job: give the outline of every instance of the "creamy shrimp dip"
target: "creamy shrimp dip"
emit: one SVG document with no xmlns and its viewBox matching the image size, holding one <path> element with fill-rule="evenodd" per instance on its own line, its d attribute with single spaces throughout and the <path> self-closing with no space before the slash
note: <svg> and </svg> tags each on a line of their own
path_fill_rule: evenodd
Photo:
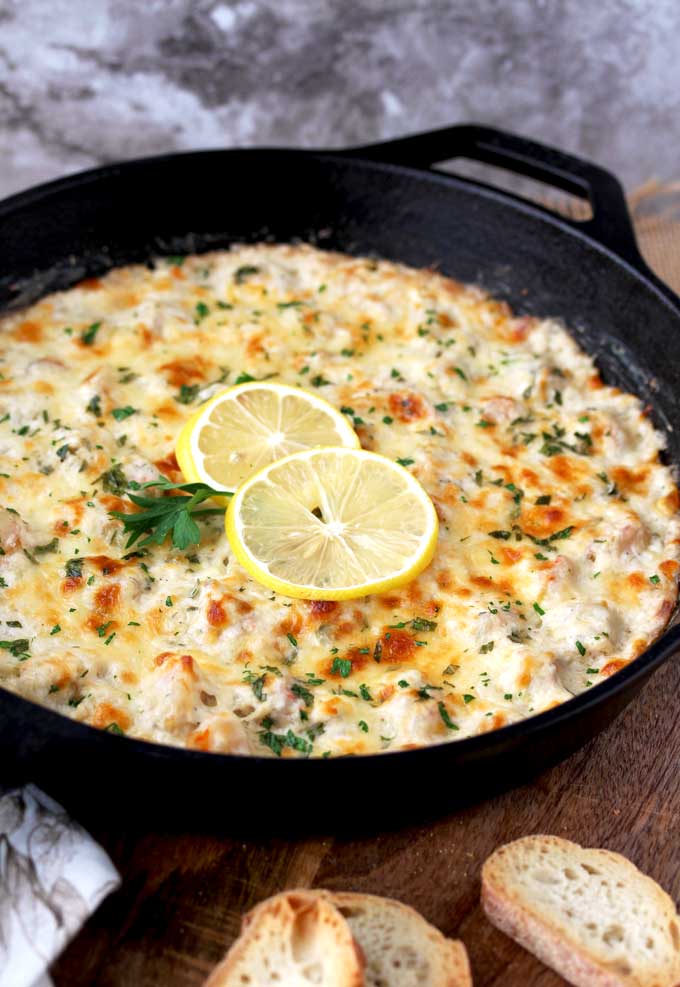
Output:
<svg viewBox="0 0 680 987">
<path fill-rule="evenodd" d="M 514 317 L 505 304 L 430 271 L 324 252 L 305 246 L 254 246 L 118 269 L 0 319 L 0 685 L 69 717 L 113 732 L 204 750 L 276 756 L 335 756 L 429 745 L 490 731 L 565 702 L 633 661 L 664 628 L 675 605 L 679 551 L 678 494 L 669 469 L 658 459 L 663 442 L 636 397 L 604 385 L 592 361 L 556 321 Z M 232 556 L 219 515 L 201 522 L 201 542 L 182 552 L 170 544 L 127 551 L 121 524 L 109 512 L 134 510 L 126 494 L 161 476 L 182 482 L 172 450 L 181 425 L 199 404 L 223 388 L 248 378 L 273 378 L 317 392 L 350 418 L 364 446 L 397 460 L 419 478 L 435 504 L 440 520 L 439 549 L 427 570 L 401 591 L 342 603 L 291 600 L 252 581 Z"/>
</svg>

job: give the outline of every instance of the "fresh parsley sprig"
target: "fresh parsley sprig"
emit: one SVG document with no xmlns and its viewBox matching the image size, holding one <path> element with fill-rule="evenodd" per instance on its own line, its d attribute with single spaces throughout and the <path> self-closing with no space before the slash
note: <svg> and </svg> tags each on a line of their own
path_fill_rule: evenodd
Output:
<svg viewBox="0 0 680 987">
<path fill-rule="evenodd" d="M 156 497 L 127 493 L 130 502 L 143 509 L 131 514 L 111 510 L 110 516 L 122 521 L 125 532 L 130 534 L 125 548 L 129 548 L 144 536 L 143 540 L 139 541 L 138 548 L 153 544 L 162 544 L 171 531 L 173 545 L 181 550 L 200 542 L 201 532 L 195 518 L 224 513 L 224 508 L 200 508 L 203 502 L 213 496 L 232 496 L 202 483 L 175 484 L 165 480 L 156 480 L 142 485 L 141 489 L 154 487 L 166 492 L 179 490 L 187 493 Z"/>
</svg>

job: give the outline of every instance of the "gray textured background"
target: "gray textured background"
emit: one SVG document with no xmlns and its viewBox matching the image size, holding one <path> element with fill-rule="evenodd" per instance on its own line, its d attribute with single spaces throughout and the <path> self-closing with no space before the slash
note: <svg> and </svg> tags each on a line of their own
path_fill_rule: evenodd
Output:
<svg viewBox="0 0 680 987">
<path fill-rule="evenodd" d="M 680 178 L 680 0 L 487 0 L 460 2 L 437 0 L 95 0 L 0 0 L 0 195 L 101 162 L 173 149 L 258 144 L 335 146 L 369 141 L 466 119 L 505 126 L 582 153 L 616 170 L 630 188 L 650 177 Z"/>
</svg>

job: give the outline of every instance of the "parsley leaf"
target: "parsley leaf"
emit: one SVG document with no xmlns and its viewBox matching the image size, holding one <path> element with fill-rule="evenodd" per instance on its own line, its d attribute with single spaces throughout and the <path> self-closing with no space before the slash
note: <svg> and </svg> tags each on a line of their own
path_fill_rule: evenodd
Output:
<svg viewBox="0 0 680 987">
<path fill-rule="evenodd" d="M 299 697 L 307 707 L 311 707 L 314 702 L 314 695 L 306 686 L 298 682 L 294 682 L 290 688 L 290 691 L 295 695 Z"/>
<path fill-rule="evenodd" d="M 119 495 L 128 489 L 129 482 L 120 464 L 116 464 L 102 474 L 98 478 L 96 482 L 101 481 L 104 489 L 111 493 Z"/>
<path fill-rule="evenodd" d="M 338 675 L 346 679 L 351 674 L 352 668 L 352 663 L 350 659 L 334 658 L 331 667 L 331 674 Z"/>
<path fill-rule="evenodd" d="M 442 720 L 448 729 L 454 730 L 458 730 L 459 728 L 451 719 L 445 705 L 443 701 L 438 701 L 438 707 L 439 713 Z"/>
<path fill-rule="evenodd" d="M 111 413 L 114 418 L 118 421 L 124 420 L 132 415 L 136 413 L 137 409 L 134 408 L 128 405 L 128 406 L 121 407 L 112 409 Z"/>
<path fill-rule="evenodd" d="M 0 641 L 0 648 L 8 651 L 13 656 L 21 659 L 22 658 L 30 657 L 29 650 L 29 639 L 17 639 L 10 641 Z"/>
<path fill-rule="evenodd" d="M 130 514 L 116 511 L 108 512 L 110 516 L 122 521 L 124 531 L 130 535 L 125 547 L 129 548 L 145 535 L 139 543 L 139 548 L 151 544 L 162 544 L 171 531 L 173 545 L 183 551 L 191 545 L 200 543 L 201 532 L 194 518 L 224 513 L 224 508 L 200 508 L 201 503 L 213 495 L 230 496 L 223 491 L 216 490 L 202 483 L 173 484 L 166 480 L 157 480 L 143 485 L 143 488 L 157 487 L 164 492 L 178 490 L 187 492 L 171 496 L 152 497 L 128 493 L 130 501 L 143 510 Z"/>
<path fill-rule="evenodd" d="M 181 384 L 179 393 L 175 397 L 176 401 L 182 404 L 191 404 L 196 398 L 201 387 L 201 384 Z"/>
<path fill-rule="evenodd" d="M 259 273 L 259 268 L 251 265 L 243 265 L 236 270 L 233 276 L 233 279 L 236 284 L 243 284 L 249 276 Z"/>
<path fill-rule="evenodd" d="M 78 579 L 82 578 L 82 574 L 84 559 L 82 558 L 72 558 L 67 561 L 65 567 L 65 573 L 68 578 L 74 579 Z"/>
<path fill-rule="evenodd" d="M 81 335 L 81 340 L 84 345 L 93 345 L 97 334 L 101 326 L 101 322 L 95 322 L 88 327 Z"/>
</svg>

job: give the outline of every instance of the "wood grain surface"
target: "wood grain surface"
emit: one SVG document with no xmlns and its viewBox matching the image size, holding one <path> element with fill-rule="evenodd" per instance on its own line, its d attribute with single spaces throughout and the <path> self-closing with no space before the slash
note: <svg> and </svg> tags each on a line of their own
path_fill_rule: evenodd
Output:
<svg viewBox="0 0 680 987">
<path fill-rule="evenodd" d="M 237 935 L 241 914 L 264 897 L 288 887 L 324 887 L 391 895 L 417 908 L 446 935 L 461 938 L 468 948 L 476 987 L 555 987 L 564 981 L 487 923 L 479 903 L 481 864 L 497 845 L 529 833 L 550 833 L 623 853 L 680 901 L 680 657 L 656 674 L 618 721 L 585 748 L 529 785 L 438 820 L 393 831 L 368 832 L 350 839 L 329 834 L 298 842 L 274 837 L 233 838 L 217 818 L 211 833 L 185 828 L 180 835 L 135 823 L 135 805 L 129 805 L 129 822 L 124 829 L 96 825 L 89 828 L 110 854 L 123 878 L 122 888 L 105 902 L 52 968 L 55 987 L 198 987 Z M 675 290 L 680 289 L 680 223 L 662 220 L 657 213 L 640 214 L 636 203 L 637 228 L 643 253 Z M 362 823 L 361 791 L 347 793 L 356 806 L 358 828 Z M 418 799 L 418 791 L 404 790 L 404 799 Z M 285 812 L 285 806 L 272 806 L 272 817 Z M 441 783 L 456 785 L 455 776 Z"/>
<path fill-rule="evenodd" d="M 383 831 L 350 838 L 327 835 L 297 842 L 278 838 L 237 839 L 215 832 L 147 832 L 134 822 L 135 807 L 130 805 L 130 824 L 122 831 L 98 827 L 92 833 L 109 852 L 124 879 L 121 889 L 104 903 L 51 970 L 56 987 L 198 987 L 238 933 L 241 914 L 262 898 L 287 887 L 314 886 L 391 895 L 415 907 L 447 935 L 461 938 L 467 946 L 477 987 L 553 987 L 564 982 L 487 923 L 479 904 L 479 873 L 484 859 L 499 844 L 528 833 L 550 833 L 624 853 L 680 900 L 680 659 L 661 669 L 614 725 L 580 752 L 529 785 L 437 821 L 392 832 Z M 361 824 L 361 794 L 347 793 L 354 801 Z M 404 798 L 417 798 L 417 792 L 404 791 Z"/>
</svg>

